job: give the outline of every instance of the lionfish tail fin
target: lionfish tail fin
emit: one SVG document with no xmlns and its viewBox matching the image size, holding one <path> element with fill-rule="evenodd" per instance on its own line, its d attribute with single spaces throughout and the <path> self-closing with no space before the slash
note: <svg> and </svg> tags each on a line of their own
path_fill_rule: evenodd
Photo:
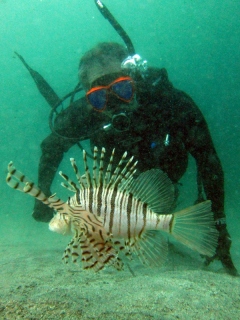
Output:
<svg viewBox="0 0 240 320">
<path fill-rule="evenodd" d="M 197 251 L 201 254 L 209 256 L 213 256 L 216 250 L 218 237 L 218 233 L 215 227 L 213 216 L 211 209 L 211 201 L 208 200 L 203 202 L 185 209 L 178 212 L 174 213 L 174 215 L 171 232 L 174 237 L 179 241 L 190 248 Z"/>
<path fill-rule="evenodd" d="M 215 254 L 218 241 L 218 233 L 215 227 L 213 218 L 213 214 L 211 210 L 211 201 L 208 200 L 195 205 L 188 208 L 175 213 L 174 214 L 171 233 L 176 239 L 185 245 L 192 249 L 197 251 L 201 254 L 208 256 L 212 256 Z"/>
</svg>

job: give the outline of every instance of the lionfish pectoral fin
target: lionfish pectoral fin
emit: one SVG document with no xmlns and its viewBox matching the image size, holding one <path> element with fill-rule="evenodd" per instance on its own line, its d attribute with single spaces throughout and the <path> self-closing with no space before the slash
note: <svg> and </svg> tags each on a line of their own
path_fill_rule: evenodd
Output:
<svg viewBox="0 0 240 320">
<path fill-rule="evenodd" d="M 66 248 L 62 257 L 62 260 L 67 264 L 69 261 L 69 259 L 71 256 L 73 264 L 74 263 L 76 263 L 78 258 L 81 254 L 81 250 L 79 242 L 81 240 L 77 237 L 74 237 L 68 244 Z"/>
<path fill-rule="evenodd" d="M 15 168 L 12 161 L 8 164 L 8 173 L 6 179 L 7 184 L 12 188 L 19 191 L 24 192 L 26 193 L 25 188 L 34 185 L 34 183 L 21 172 Z"/>
<path fill-rule="evenodd" d="M 114 246 L 113 242 L 112 241 L 112 235 L 106 232 L 105 228 L 102 226 L 99 225 L 95 226 L 94 231 L 89 232 L 89 230 L 86 235 L 89 243 L 88 247 L 92 253 L 93 258 L 97 261 L 96 268 L 94 264 L 95 270 L 95 271 L 99 271 L 105 267 L 105 265 L 110 265 L 117 269 L 117 270 L 121 270 L 123 268 L 123 264 L 121 260 L 118 256 L 118 253 Z M 99 221 L 99 217 L 97 217 L 98 219 Z"/>
<path fill-rule="evenodd" d="M 48 198 L 34 183 L 21 172 L 14 167 L 13 162 L 10 162 L 8 166 L 8 173 L 6 179 L 7 184 L 12 188 L 28 194 L 36 198 L 41 201 L 45 204 L 48 205 L 48 203 L 49 205 Z"/>
<path fill-rule="evenodd" d="M 10 162 L 8 166 L 8 173 L 6 179 L 7 184 L 12 188 L 20 191 L 30 195 L 31 196 L 39 200 L 50 207 L 53 208 L 58 211 L 59 208 L 63 207 L 65 203 L 55 195 L 53 195 L 49 197 L 47 197 L 41 189 L 21 172 L 14 167 L 13 162 Z"/>
<path fill-rule="evenodd" d="M 54 194 L 49 197 L 47 197 L 41 189 L 32 181 L 28 178 L 21 172 L 14 167 L 13 162 L 10 162 L 8 166 L 8 173 L 6 179 L 7 184 L 12 188 L 28 194 L 33 197 L 39 200 L 45 204 L 59 212 L 69 212 L 70 206 L 59 198 Z M 77 192 L 78 188 L 66 175 L 62 174 L 62 175 L 70 186 L 66 186 L 69 190 Z M 77 211 L 81 210 L 80 205 L 78 205 Z"/>
<path fill-rule="evenodd" d="M 122 269 L 123 265 L 117 253 L 104 228 L 99 224 L 94 226 L 94 232 L 92 229 L 90 224 L 82 223 L 75 225 L 75 235 L 68 245 L 64 252 L 62 260 L 63 259 L 67 264 L 70 257 L 72 257 L 72 261 L 75 263 L 81 254 L 81 261 L 83 265 L 83 269 L 91 269 L 97 272 L 104 268 L 107 264 L 114 266 L 118 271 Z"/>
<path fill-rule="evenodd" d="M 168 245 L 166 240 L 160 232 L 156 231 L 147 231 L 141 236 L 142 237 L 133 243 L 132 248 L 133 252 L 137 255 L 142 264 L 152 267 L 157 266 L 162 266 L 166 259 L 168 251 Z"/>
</svg>

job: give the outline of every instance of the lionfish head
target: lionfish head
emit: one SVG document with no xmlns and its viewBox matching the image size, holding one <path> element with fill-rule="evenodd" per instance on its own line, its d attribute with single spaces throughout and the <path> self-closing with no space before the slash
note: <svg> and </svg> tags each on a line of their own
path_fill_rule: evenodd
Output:
<svg viewBox="0 0 240 320">
<path fill-rule="evenodd" d="M 57 212 L 54 216 L 49 223 L 49 230 L 63 235 L 70 235 L 71 233 L 71 224 L 70 217 L 66 214 L 64 214 Z"/>
</svg>

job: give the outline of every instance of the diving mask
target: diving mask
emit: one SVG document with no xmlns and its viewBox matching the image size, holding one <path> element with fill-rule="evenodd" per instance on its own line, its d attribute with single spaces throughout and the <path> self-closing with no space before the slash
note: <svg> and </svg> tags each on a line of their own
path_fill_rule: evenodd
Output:
<svg viewBox="0 0 240 320">
<path fill-rule="evenodd" d="M 87 99 L 88 101 L 92 106 L 95 110 L 101 112 L 105 110 L 108 102 L 108 97 L 109 93 L 113 93 L 116 97 L 122 101 L 129 103 L 133 99 L 135 90 L 134 87 L 134 82 L 132 78 L 127 76 L 121 76 L 106 86 L 99 86 L 91 88 L 86 94 Z"/>
</svg>

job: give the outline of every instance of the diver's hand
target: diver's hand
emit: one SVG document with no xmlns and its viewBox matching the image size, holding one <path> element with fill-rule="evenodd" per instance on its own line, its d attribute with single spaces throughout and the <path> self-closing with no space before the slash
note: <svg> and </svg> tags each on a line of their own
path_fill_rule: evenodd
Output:
<svg viewBox="0 0 240 320">
<path fill-rule="evenodd" d="M 48 222 L 52 219 L 53 215 L 53 209 L 48 207 L 48 206 L 44 204 L 38 200 L 35 200 L 34 210 L 32 214 L 33 218 L 38 221 L 43 222 Z"/>
<path fill-rule="evenodd" d="M 216 227 L 219 232 L 218 245 L 216 250 L 216 254 L 212 257 L 211 258 L 207 257 L 205 261 L 205 265 L 208 266 L 212 261 L 216 259 L 221 261 L 223 266 L 228 274 L 235 276 L 239 276 L 238 272 L 233 263 L 230 252 L 231 240 L 231 239 L 226 227 L 226 223 L 222 225 L 217 225 Z"/>
</svg>

